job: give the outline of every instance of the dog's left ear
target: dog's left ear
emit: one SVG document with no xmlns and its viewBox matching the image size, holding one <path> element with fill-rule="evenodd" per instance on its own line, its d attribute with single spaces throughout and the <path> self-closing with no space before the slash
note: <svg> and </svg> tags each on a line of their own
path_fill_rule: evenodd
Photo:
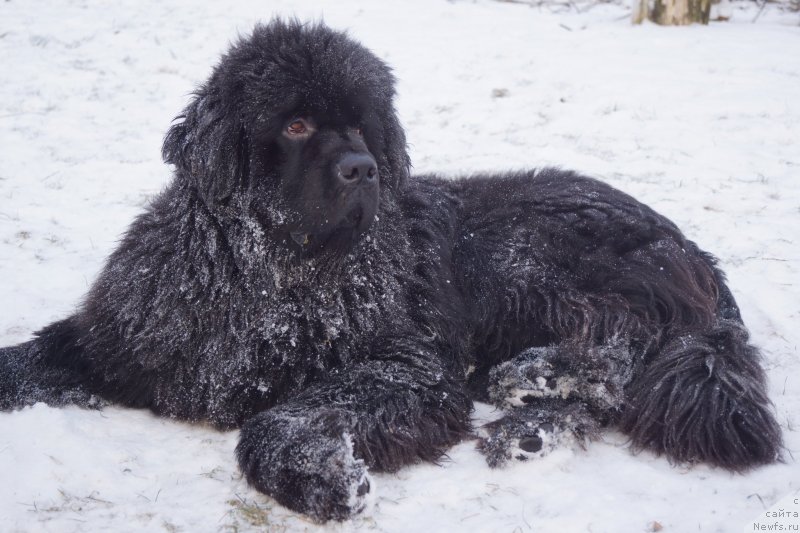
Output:
<svg viewBox="0 0 800 533">
<path fill-rule="evenodd" d="M 178 117 L 167 133 L 162 148 L 162 155 L 165 162 L 173 165 L 195 185 L 201 195 L 210 206 L 221 203 L 228 199 L 234 191 L 244 186 L 249 174 L 249 141 L 247 131 L 236 109 L 226 105 L 213 89 L 203 87 L 196 94 L 195 98 Z"/>
<path fill-rule="evenodd" d="M 383 125 L 383 137 L 385 145 L 385 155 L 390 170 L 391 180 L 387 185 L 396 192 L 402 189 L 410 173 L 411 162 L 407 150 L 407 144 L 405 134 L 393 106 L 389 105 L 386 113 L 382 118 L 381 122 Z"/>
</svg>

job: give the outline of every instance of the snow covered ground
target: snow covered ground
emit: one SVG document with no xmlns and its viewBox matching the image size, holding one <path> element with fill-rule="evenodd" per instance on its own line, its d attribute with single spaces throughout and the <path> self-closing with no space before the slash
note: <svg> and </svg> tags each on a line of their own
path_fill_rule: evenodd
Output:
<svg viewBox="0 0 800 533">
<path fill-rule="evenodd" d="M 765 353 L 771 391 L 786 438 L 788 462 L 739 476 L 702 467 L 677 468 L 648 454 L 630 455 L 622 435 L 611 433 L 585 450 L 560 450 L 543 460 L 492 472 L 470 442 L 455 447 L 444 466 L 421 465 L 377 478 L 377 496 L 371 512 L 351 522 L 320 530 L 639 532 L 662 528 L 664 532 L 739 531 L 766 508 L 800 488 L 800 410 L 800 17 L 769 6 L 754 25 L 755 8 L 735 4 L 732 22 L 681 28 L 629 25 L 628 9 L 610 4 L 579 13 L 490 1 L 391 0 L 379 3 L 353 0 L 321 1 L 219 2 L 121 0 L 113 3 L 60 0 L 0 3 L 0 346 L 15 343 L 74 308 L 129 221 L 170 176 L 159 155 L 162 134 L 232 37 L 277 13 L 325 19 L 333 27 L 345 28 L 394 66 L 399 80 L 399 113 L 408 133 L 415 170 L 457 173 L 558 164 L 598 176 L 645 201 L 676 221 L 689 236 L 720 257 L 753 335 Z M 245 485 L 232 457 L 237 435 L 156 418 L 147 412 L 114 408 L 94 412 L 38 406 L 0 416 L 0 531 L 188 531 L 316 530 L 317 526 L 289 512 Z M 478 417 L 494 417 L 489 407 L 479 406 Z"/>
</svg>

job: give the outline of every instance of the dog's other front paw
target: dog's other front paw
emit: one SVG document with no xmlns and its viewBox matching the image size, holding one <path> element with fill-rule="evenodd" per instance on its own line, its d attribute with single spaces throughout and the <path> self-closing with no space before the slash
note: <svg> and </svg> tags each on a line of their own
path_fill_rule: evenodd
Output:
<svg viewBox="0 0 800 533">
<path fill-rule="evenodd" d="M 362 460 L 355 458 L 349 432 L 353 421 L 342 411 L 331 409 L 317 409 L 307 413 L 281 408 L 260 413 L 244 425 L 236 452 L 240 467 L 251 484 L 288 508 L 307 515 L 316 521 L 345 520 L 363 511 L 374 485 Z"/>
</svg>

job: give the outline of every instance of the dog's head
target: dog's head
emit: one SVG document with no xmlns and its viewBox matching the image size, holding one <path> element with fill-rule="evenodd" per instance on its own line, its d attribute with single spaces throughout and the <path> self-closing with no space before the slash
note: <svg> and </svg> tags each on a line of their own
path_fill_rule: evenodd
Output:
<svg viewBox="0 0 800 533">
<path fill-rule="evenodd" d="M 166 136 L 163 148 L 164 161 L 175 165 L 211 208 L 229 205 L 232 198 L 247 198 L 247 205 L 264 225 L 307 257 L 327 248 L 345 251 L 366 231 L 379 211 L 381 203 L 398 191 L 407 176 L 409 164 L 404 135 L 393 108 L 394 80 L 389 68 L 367 49 L 347 37 L 320 24 L 311 25 L 277 20 L 256 27 L 253 33 L 232 46 Z"/>
</svg>

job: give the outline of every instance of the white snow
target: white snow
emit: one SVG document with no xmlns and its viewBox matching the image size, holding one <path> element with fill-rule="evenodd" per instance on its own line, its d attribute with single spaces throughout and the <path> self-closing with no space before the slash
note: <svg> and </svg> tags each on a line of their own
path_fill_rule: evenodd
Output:
<svg viewBox="0 0 800 533">
<path fill-rule="evenodd" d="M 16 343 L 75 307 L 133 215 L 169 180 L 169 169 L 160 162 L 161 135 L 233 37 L 276 13 L 319 18 L 361 40 L 393 66 L 399 79 L 398 109 L 408 135 L 416 171 L 469 172 L 556 164 L 597 176 L 647 202 L 677 222 L 691 238 L 720 257 L 753 336 L 765 353 L 771 392 L 787 442 L 787 462 L 740 476 L 700 466 L 688 470 L 647 454 L 630 455 L 623 436 L 612 432 L 586 449 L 559 449 L 546 457 L 491 471 L 469 441 L 455 447 L 444 466 L 418 465 L 394 475 L 376 475 L 376 502 L 365 516 L 325 530 L 640 532 L 661 524 L 664 532 L 739 531 L 767 508 L 800 489 L 800 468 L 793 458 L 800 449 L 800 358 L 800 17 L 769 4 L 754 25 L 757 7 L 734 2 L 731 22 L 679 28 L 629 25 L 629 10 L 609 3 L 578 13 L 503 2 L 423 0 L 356 1 L 191 2 L 187 0 L 98 2 L 43 0 L 34 3 L 14 0 L 0 4 L 0 346 Z M 237 435 L 158 418 L 142 411 L 111 408 L 95 412 L 39 406 L 0 415 L 0 531 L 205 531 L 314 530 L 318 527 L 247 487 L 237 470 L 233 454 Z M 478 418 L 497 416 L 489 407 L 479 405 Z"/>
</svg>

